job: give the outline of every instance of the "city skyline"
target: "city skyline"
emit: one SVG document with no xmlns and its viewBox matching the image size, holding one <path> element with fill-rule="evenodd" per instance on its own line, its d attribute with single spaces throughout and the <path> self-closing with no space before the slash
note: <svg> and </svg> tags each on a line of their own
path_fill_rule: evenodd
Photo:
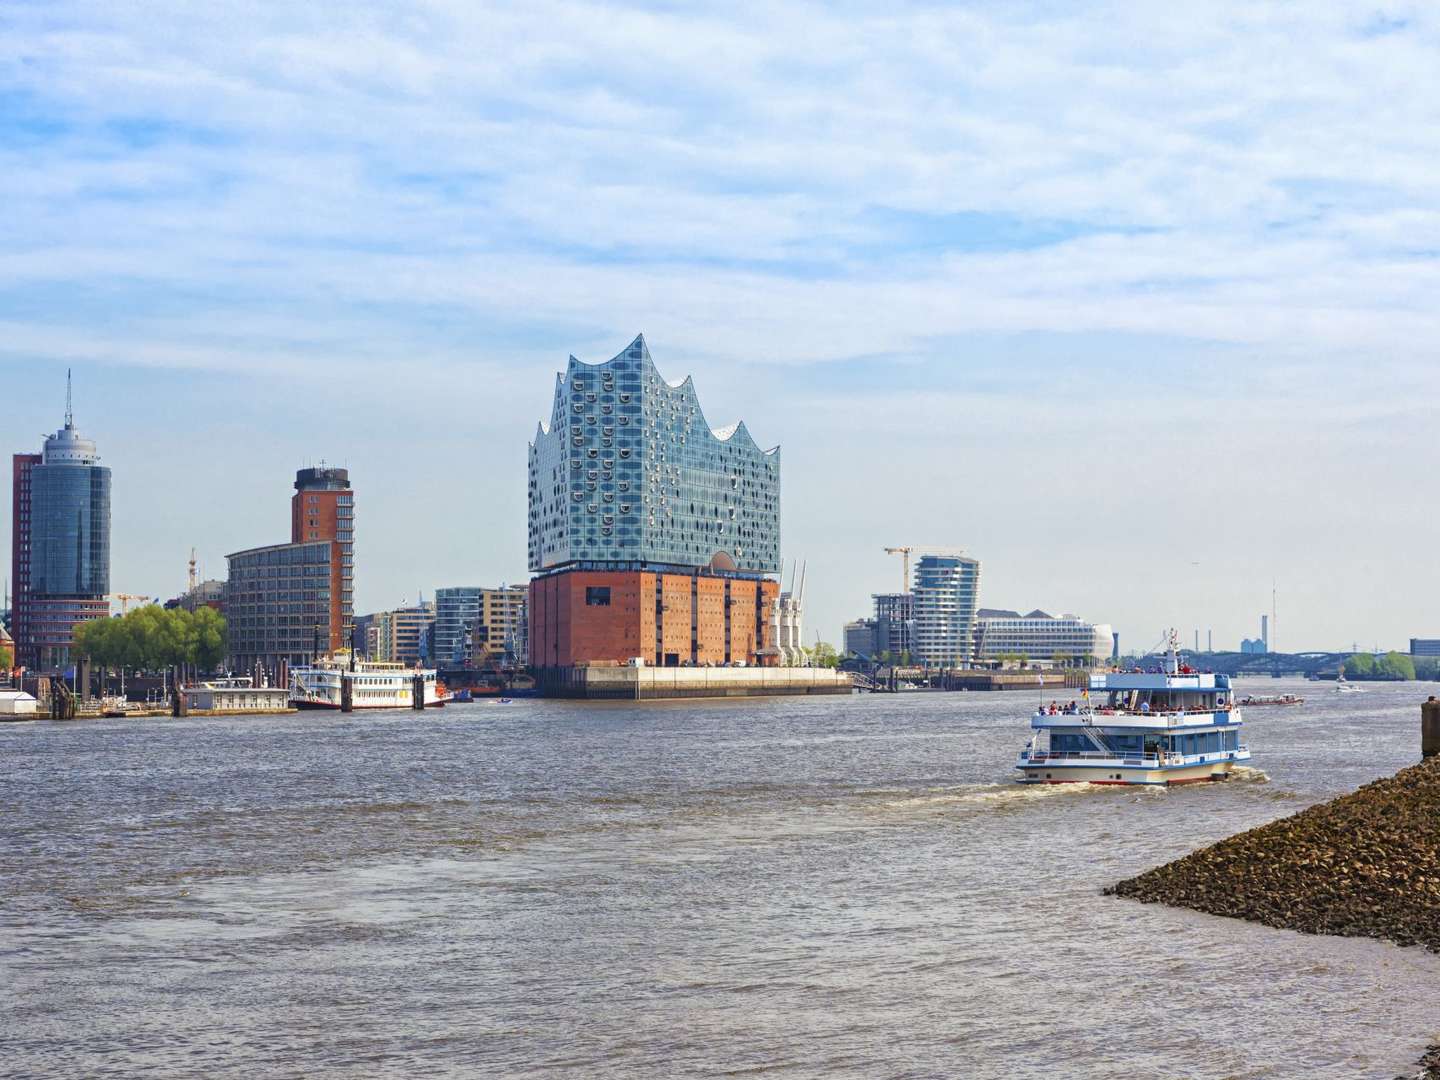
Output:
<svg viewBox="0 0 1440 1080">
<path fill-rule="evenodd" d="M 380 593 L 381 589 L 367 590 L 365 580 L 364 535 L 362 530 L 360 553 L 357 557 L 356 614 L 381 612 L 404 606 L 411 597 L 429 592 L 433 598 L 436 590 L 451 587 L 446 582 L 435 578 L 398 595 L 393 599 L 370 603 L 369 599 Z M 832 630 L 827 624 L 819 627 L 823 639 L 839 647 L 844 642 L 844 625 L 856 618 L 867 617 L 872 613 L 871 594 L 851 597 L 848 592 L 839 600 L 832 594 L 831 603 L 822 605 L 826 608 L 839 608 L 842 612 L 840 624 Z M 1121 634 L 1122 653 L 1143 652 L 1159 644 L 1165 627 L 1157 627 L 1150 631 L 1154 641 L 1144 637 L 1147 631 L 1143 626 L 1135 628 L 1136 636 L 1128 637 L 1125 630 L 1114 620 L 1107 620 L 1103 612 L 1079 611 L 1080 616 L 1099 622 L 1112 622 Z M 1235 626 L 1237 636 L 1233 642 L 1227 640 L 1227 633 L 1221 632 L 1215 651 L 1241 651 L 1242 644 L 1256 627 L 1271 617 L 1268 611 L 1258 609 L 1248 617 L 1250 625 L 1246 626 L 1246 615 L 1228 617 L 1220 621 L 1222 626 Z M 452 575 L 450 581 L 483 580 L 496 587 L 515 586 L 524 582 L 526 575 L 520 574 L 511 580 L 491 574 L 487 576 L 484 572 L 466 571 L 463 567 L 457 571 L 458 576 Z M 887 575 L 893 573 L 893 560 L 882 551 L 874 560 L 869 579 L 874 583 L 874 593 L 883 593 Z M 1303 638 L 1300 642 L 1287 642 L 1279 651 L 1283 652 L 1301 650 L 1343 651 L 1347 646 L 1345 642 L 1314 642 Z M 155 590 L 136 594 L 148 596 L 158 604 L 184 593 L 183 566 L 176 570 L 176 582 L 167 591 L 164 585 Z M 1383 641 L 1373 635 L 1370 645 L 1366 646 L 1363 634 L 1351 633 L 1350 644 L 1360 643 L 1362 651 L 1369 646 L 1380 649 L 1396 648 L 1403 651 L 1405 641 Z M 4 500 L 5 506 L 0 508 L 0 529 L 5 530 L 0 540 L 6 541 L 5 566 L 9 567 L 9 500 Z M 1214 627 L 1173 622 L 1164 626 L 1173 626 L 1186 639 L 1197 630 L 1203 636 L 1214 633 Z M 153 546 L 155 537 L 143 535 L 133 539 L 130 545 L 122 544 L 118 545 L 122 550 L 128 547 L 141 549 Z M 983 605 L 997 604 L 988 581 L 981 588 L 978 603 Z M 377 577 L 390 582 L 403 582 L 406 578 L 393 570 L 387 571 L 382 567 Z M 944 545 L 916 545 L 915 550 L 916 559 L 928 552 L 947 550 Z M 254 529 L 255 515 L 240 506 L 237 518 L 251 524 L 241 527 Z M 130 592 L 133 582 L 125 582 L 123 564 L 120 581 L 111 585 L 116 592 Z M 271 493 L 275 485 L 260 477 L 258 484 L 263 493 Z M 223 576 L 207 567 L 202 560 L 202 577 Z M 814 627 L 827 616 L 811 616 L 806 617 L 807 625 Z M 1021 592 L 1029 589 L 1022 576 L 1017 576 L 1015 588 Z M 1073 612 L 1074 608 L 1063 605 L 1050 605 L 1056 611 Z M 154 503 L 147 503 L 150 510 L 163 510 L 164 506 Z M 122 516 L 123 507 L 117 503 L 112 510 L 118 516 Z M 392 514 L 387 510 L 382 510 L 382 521 L 392 518 Z M 162 580 L 166 576 L 163 570 L 149 580 Z M 1426 636 L 1412 630 L 1405 638 Z M 851 612 L 847 606 L 853 599 L 855 611 Z M 363 524 L 365 512 L 362 507 L 359 516 Z M 325 458 L 316 458 L 315 463 L 325 463 Z M 307 462 L 302 468 L 314 468 L 313 464 Z M 184 547 L 183 543 L 176 541 L 177 550 Z M 219 560 L 223 563 L 225 556 L 221 555 Z M 807 612 L 811 608 L 807 599 Z M 113 543 L 119 537 L 111 537 Z M 409 576 L 415 576 L 412 568 Z M 840 576 L 846 576 L 842 568 Z M 1267 594 L 1260 599 L 1269 599 Z M 106 455 L 108 460 L 114 455 Z"/>
<path fill-rule="evenodd" d="M 594 362 L 643 329 L 673 370 L 692 372 L 717 425 L 740 416 L 786 450 L 785 551 L 811 568 L 805 624 L 832 642 L 894 579 L 885 545 L 959 545 L 986 564 L 981 603 L 1037 605 L 1115 624 L 1126 647 L 1145 648 L 1167 624 L 1239 645 L 1279 584 L 1278 647 L 1393 644 L 1440 633 L 1424 491 L 1435 457 L 1424 422 L 1437 392 L 1440 197 L 1432 190 L 1435 17 L 1415 7 L 1358 15 L 1344 7 L 1213 4 L 1182 12 L 1083 5 L 1064 18 L 1038 9 L 906 7 L 872 18 L 781 3 L 737 13 L 580 4 L 472 11 L 437 3 L 412 20 L 361 5 L 295 11 L 262 4 L 243 21 L 178 7 L 150 20 L 104 4 L 21 5 L 0 32 L 15 62 L 2 72 L 0 219 L 9 243 L 0 276 L 0 375 L 11 454 L 56 427 L 64 367 L 77 368 L 77 419 L 115 468 L 114 587 L 165 598 L 181 591 L 190 547 L 216 577 L 225 553 L 284 529 L 265 508 L 273 479 L 323 459 L 352 470 L 368 494 L 359 521 L 357 611 L 374 611 L 450 583 L 525 581 L 525 449 L 552 373 L 569 352 Z M 444 520 L 416 533 L 417 505 Z"/>
</svg>

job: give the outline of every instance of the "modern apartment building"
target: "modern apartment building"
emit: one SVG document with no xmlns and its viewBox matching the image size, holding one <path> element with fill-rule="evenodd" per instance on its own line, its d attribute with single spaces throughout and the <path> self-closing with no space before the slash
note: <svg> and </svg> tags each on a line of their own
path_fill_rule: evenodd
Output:
<svg viewBox="0 0 1440 1080">
<path fill-rule="evenodd" d="M 64 426 L 45 440 L 41 454 L 15 454 L 12 460 L 12 580 L 14 589 L 12 623 L 17 665 L 43 671 L 58 671 L 68 666 L 75 625 L 109 615 L 110 525 L 111 472 L 100 464 L 96 444 L 75 430 L 67 383 L 67 404 Z"/>
<path fill-rule="evenodd" d="M 477 586 L 438 589 L 436 594 L 435 661 L 438 665 L 474 666 L 486 667 L 524 663 L 527 655 L 528 617 L 528 585 L 488 588 Z"/>
<path fill-rule="evenodd" d="M 922 554 L 914 568 L 914 660 L 924 666 L 943 669 L 963 666 L 972 660 L 975 622 L 978 605 L 980 564 L 978 560 L 959 554 Z"/>
<path fill-rule="evenodd" d="M 437 604 L 433 601 L 427 602 L 420 597 L 415 604 L 376 613 L 373 621 L 376 631 L 375 650 L 371 657 L 376 660 L 396 662 L 411 666 L 431 660 L 431 631 L 436 621 Z"/>
<path fill-rule="evenodd" d="M 1055 616 L 1038 609 L 1023 615 L 1013 610 L 997 609 L 979 609 L 976 619 L 974 656 L 982 660 L 997 660 L 1004 657 L 1023 656 L 1029 660 L 1048 661 L 1058 657 L 1067 661 L 1101 660 L 1110 657 L 1113 647 L 1113 630 L 1109 624 L 1093 624 L 1070 614 Z"/>
<path fill-rule="evenodd" d="M 229 570 L 224 601 L 229 629 L 231 669 L 248 673 L 259 667 L 272 674 L 349 646 L 353 621 L 354 497 L 347 470 L 322 466 L 297 471 L 291 503 L 291 543 L 249 549 L 227 555 Z"/>
<path fill-rule="evenodd" d="M 438 666 L 470 666 L 473 656 L 473 634 L 479 621 L 481 586 L 438 588 L 435 593 L 434 660 Z"/>
<path fill-rule="evenodd" d="M 523 664 L 528 656 L 528 585 L 517 585 L 483 589 L 480 599 L 479 619 L 473 639 L 473 646 L 476 662 L 484 666 L 500 663 L 508 665 Z"/>
<path fill-rule="evenodd" d="M 776 663 L 772 610 L 780 586 L 767 576 L 779 572 L 779 449 L 761 450 L 742 423 L 712 430 L 701 410 L 691 380 L 671 384 L 660 376 L 641 336 L 604 364 L 583 364 L 572 356 L 564 374 L 557 376 L 550 424 L 540 425 L 529 451 L 529 567 L 534 576 L 529 588 L 529 652 L 532 668 L 555 669 L 596 661 L 639 661 L 660 666 Z"/>
</svg>

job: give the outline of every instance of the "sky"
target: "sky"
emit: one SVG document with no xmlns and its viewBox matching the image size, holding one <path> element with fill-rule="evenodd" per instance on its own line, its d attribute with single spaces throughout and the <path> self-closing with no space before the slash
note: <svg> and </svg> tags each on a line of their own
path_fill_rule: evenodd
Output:
<svg viewBox="0 0 1440 1080">
<path fill-rule="evenodd" d="M 0 436 L 6 452 L 32 451 L 63 419 L 65 369 L 75 370 L 75 418 L 114 471 L 112 589 L 164 598 L 181 592 L 192 546 L 207 576 L 223 577 L 226 552 L 286 540 L 293 470 L 322 460 L 350 467 L 357 492 L 357 611 L 389 607 L 439 586 L 525 580 L 526 448 L 568 355 L 604 361 L 643 331 L 662 374 L 693 377 L 706 417 L 717 427 L 743 418 L 760 444 L 783 446 L 782 549 L 807 565 L 806 632 L 832 640 L 902 574 L 887 545 L 960 547 L 981 560 L 985 606 L 1072 612 L 1116 626 L 1127 650 L 1154 646 L 1168 625 L 1234 649 L 1278 596 L 1277 648 L 1405 647 L 1409 636 L 1440 636 L 1433 483 L 1440 452 L 1432 427 L 1440 379 L 1440 13 L 1433 5 L 1328 3 L 860 3 L 266 2 L 8 0 L 0 9 Z M 9 500 L 1 500 L 0 545 L 8 568 Z"/>
</svg>

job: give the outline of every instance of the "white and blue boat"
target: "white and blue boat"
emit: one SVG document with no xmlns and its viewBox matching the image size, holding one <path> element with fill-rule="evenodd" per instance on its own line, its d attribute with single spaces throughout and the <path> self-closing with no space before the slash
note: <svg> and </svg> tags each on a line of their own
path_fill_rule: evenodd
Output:
<svg viewBox="0 0 1440 1080">
<path fill-rule="evenodd" d="M 1153 672 L 1133 671 L 1093 673 L 1079 703 L 1042 705 L 1031 719 L 1032 737 L 1016 763 L 1020 782 L 1033 784 L 1082 783 L 1121 785 L 1166 785 L 1228 779 L 1237 764 L 1250 760 L 1250 753 L 1243 740 L 1241 711 L 1234 702 L 1229 675 L 1196 672 L 1179 663 L 1176 636 L 1172 631 L 1162 670 Z"/>
</svg>

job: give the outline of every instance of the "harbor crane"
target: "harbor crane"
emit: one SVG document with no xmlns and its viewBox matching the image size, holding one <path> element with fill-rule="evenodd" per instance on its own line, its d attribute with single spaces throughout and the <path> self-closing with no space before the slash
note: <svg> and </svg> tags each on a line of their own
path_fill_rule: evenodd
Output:
<svg viewBox="0 0 1440 1080">
<path fill-rule="evenodd" d="M 884 551 L 888 554 L 900 554 L 903 560 L 902 569 L 902 594 L 908 594 L 910 590 L 910 557 L 915 548 L 911 546 L 896 546 L 894 547 L 885 547 Z"/>
<path fill-rule="evenodd" d="M 128 614 L 128 605 L 133 601 L 141 604 L 151 601 L 152 597 L 133 594 L 119 593 L 113 593 L 107 595 L 106 599 L 119 601 L 122 608 L 122 615 Z"/>
</svg>

